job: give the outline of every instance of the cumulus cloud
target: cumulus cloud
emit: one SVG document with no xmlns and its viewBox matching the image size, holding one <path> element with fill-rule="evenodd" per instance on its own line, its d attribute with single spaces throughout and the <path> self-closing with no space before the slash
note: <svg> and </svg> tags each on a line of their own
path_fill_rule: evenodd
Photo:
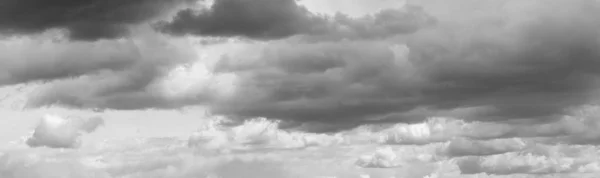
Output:
<svg viewBox="0 0 600 178">
<path fill-rule="evenodd" d="M 170 0 L 166 1 L 158 0 L 139 0 L 127 1 L 111 0 L 107 1 L 101 0 L 87 0 L 83 1 L 73 0 L 63 0 L 55 2 L 42 1 L 38 0 L 12 0 L 4 2 L 0 9 L 0 33 L 21 35 L 22 34 L 33 34 L 43 32 L 50 29 L 63 29 L 68 30 L 68 37 L 75 40 L 91 40 L 115 38 L 121 37 L 129 34 L 129 27 L 152 19 L 158 17 L 186 0 Z"/>
<path fill-rule="evenodd" d="M 279 129 L 279 123 L 275 121 L 271 121 L 264 118 L 256 118 L 247 121 L 240 125 L 232 127 L 225 126 L 222 119 L 213 120 L 209 124 L 205 125 L 189 137 L 188 142 L 188 147 L 224 152 L 261 149 L 279 149 L 302 148 L 314 146 L 325 146 L 336 145 L 344 143 L 344 138 L 340 135 L 315 134 L 307 133 L 291 132 Z"/>
<path fill-rule="evenodd" d="M 412 33 L 425 26 L 434 24 L 435 20 L 421 9 L 413 6 L 407 7 L 399 7 L 383 10 L 375 14 L 359 18 L 353 18 L 342 14 L 338 14 L 332 17 L 313 13 L 293 0 L 216 0 L 209 9 L 196 10 L 189 9 L 178 12 L 172 21 L 157 24 L 157 28 L 165 32 L 178 35 L 188 34 L 206 36 L 242 36 L 257 39 L 277 39 L 297 35 L 315 35 L 349 37 L 383 38 L 400 34 Z"/>
<path fill-rule="evenodd" d="M 382 136 L 380 139 L 381 142 L 389 144 L 415 144 L 420 145 L 446 141 L 458 137 L 463 136 L 466 123 L 461 121 L 447 118 L 428 118 L 425 122 L 413 124 L 395 124 L 389 128 L 386 129 L 379 132 Z"/>
<path fill-rule="evenodd" d="M 44 115 L 39 123 L 36 127 L 31 137 L 26 140 L 26 144 L 32 147 L 68 148 L 76 148 L 80 146 L 81 142 L 80 138 L 83 133 L 90 133 L 96 130 L 100 126 L 104 124 L 104 120 L 99 117 L 87 118 L 83 119 L 75 118 L 66 119 L 59 116 L 51 115 Z"/>
<path fill-rule="evenodd" d="M 381 168 L 388 168 L 398 166 L 398 165 L 395 161 L 396 157 L 397 157 L 391 147 L 384 147 L 386 148 L 381 148 L 376 151 L 375 154 L 371 155 L 366 155 L 361 157 L 357 160 L 356 164 L 362 167 Z"/>
</svg>

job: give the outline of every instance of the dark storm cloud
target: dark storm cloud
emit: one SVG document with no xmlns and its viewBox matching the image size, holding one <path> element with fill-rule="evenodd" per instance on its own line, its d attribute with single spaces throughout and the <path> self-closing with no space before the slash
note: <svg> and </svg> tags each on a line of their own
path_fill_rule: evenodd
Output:
<svg viewBox="0 0 600 178">
<path fill-rule="evenodd" d="M 433 24 L 435 20 L 418 7 L 411 6 L 404 8 L 395 8 L 387 9 L 373 15 L 359 18 L 352 18 L 341 14 L 331 17 L 312 13 L 304 7 L 297 4 L 295 0 L 216 0 L 210 8 L 199 11 L 190 9 L 180 11 L 171 22 L 164 22 L 157 24 L 157 28 L 165 32 L 178 35 L 188 34 L 206 36 L 243 36 L 258 39 L 277 39 L 297 35 L 316 35 L 348 37 L 381 38 L 401 34 L 411 33 L 424 26 Z"/>
<path fill-rule="evenodd" d="M 124 1 L 120 0 L 55 0 L 51 1 L 41 0 L 5 0 L 0 5 L 0 33 L 17 34 L 26 34 L 39 33 L 49 29 L 65 29 L 69 31 L 69 35 L 71 39 L 80 40 L 94 40 L 120 37 L 129 33 L 128 29 L 129 25 L 134 25 L 154 18 L 174 7 L 179 3 L 190 0 L 128 0 Z"/>
<path fill-rule="evenodd" d="M 424 30 L 408 37 L 405 42 L 410 50 L 408 57 L 398 57 L 390 47 L 395 41 L 361 42 L 338 42 L 311 44 L 292 44 L 278 43 L 256 53 L 227 56 L 217 67 L 218 72 L 235 72 L 242 78 L 236 97 L 223 101 L 213 106 L 214 112 L 240 118 L 265 117 L 308 122 L 313 121 L 335 123 L 361 121 L 367 122 L 404 121 L 414 121 L 440 113 L 452 113 L 458 109 L 477 108 L 461 115 L 469 119 L 492 120 L 527 118 L 549 119 L 563 114 L 567 109 L 588 103 L 598 95 L 600 76 L 600 35 L 599 6 L 588 1 L 552 1 L 556 4 L 539 6 L 529 17 L 531 21 L 487 19 L 467 27 L 460 23 L 442 22 L 439 28 Z M 395 50 L 398 55 L 402 50 Z"/>
</svg>

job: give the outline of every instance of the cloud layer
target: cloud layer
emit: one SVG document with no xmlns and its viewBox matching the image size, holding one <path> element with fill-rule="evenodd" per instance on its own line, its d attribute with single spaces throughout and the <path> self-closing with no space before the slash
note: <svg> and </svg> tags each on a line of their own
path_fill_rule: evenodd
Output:
<svg viewBox="0 0 600 178">
<path fill-rule="evenodd" d="M 483 140 L 468 136 L 475 131 L 491 131 L 508 127 L 517 129 L 524 125 L 503 125 L 491 122 L 481 122 L 465 123 L 459 120 L 434 118 L 424 125 L 430 125 L 439 132 L 454 136 L 445 140 L 432 140 L 428 142 L 397 144 L 379 139 L 393 131 L 414 137 L 427 137 L 427 134 L 402 132 L 399 128 L 408 126 L 400 124 L 383 131 L 374 129 L 377 126 L 369 125 L 373 130 L 360 128 L 331 135 L 324 135 L 280 130 L 272 120 L 256 119 L 234 127 L 227 127 L 216 118 L 215 122 L 208 123 L 188 139 L 171 137 L 143 138 L 127 138 L 109 139 L 74 150 L 65 150 L 45 148 L 33 148 L 11 147 L 0 152 L 0 175 L 7 178 L 18 177 L 46 177 L 50 175 L 64 177 L 198 177 L 268 177 L 405 177 L 413 178 L 432 177 L 566 177 L 592 177 L 599 172 L 598 145 L 591 142 L 587 145 L 554 144 L 539 138 L 559 139 L 559 135 L 547 137 L 543 132 L 530 135 L 515 135 L 519 138 L 505 139 L 499 136 L 491 136 Z M 598 108 L 581 111 L 577 118 L 588 125 L 597 125 Z M 329 144 L 313 144 L 307 147 L 299 144 L 312 138 L 316 142 L 325 143 L 328 139 L 339 137 L 342 142 L 329 142 Z M 577 133 L 556 134 L 566 136 L 590 136 L 586 132 L 597 132 L 597 127 L 584 129 Z M 452 127 L 462 126 L 464 133 L 458 135 Z M 71 127 L 56 128 L 53 133 L 61 133 Z M 214 139 L 216 135 L 221 135 L 225 142 Z M 370 141 L 356 139 L 368 135 Z M 421 124 L 414 124 L 409 127 L 424 128 Z M 530 127 L 538 127 L 545 124 L 534 124 Z M 53 118 L 59 120 L 66 120 L 61 118 Z"/>
<path fill-rule="evenodd" d="M 9 84 L 41 80 L 53 82 L 31 97 L 28 106 L 33 108 L 57 104 L 70 107 L 126 110 L 152 108 L 177 108 L 189 105 L 202 105 L 210 109 L 212 113 L 240 120 L 258 117 L 281 120 L 287 126 L 318 132 L 336 131 L 367 123 L 418 122 L 432 116 L 452 116 L 468 120 L 501 121 L 530 118 L 536 122 L 544 122 L 559 118 L 573 108 L 598 101 L 600 78 L 600 40 L 599 5 L 595 1 L 577 0 L 573 1 L 555 0 L 550 3 L 537 0 L 497 2 L 488 1 L 477 2 L 466 0 L 455 2 L 421 1 L 401 7 L 393 7 L 362 17 L 318 15 L 293 1 L 275 1 L 218 0 L 205 10 L 183 9 L 170 21 L 163 21 L 159 29 L 175 36 L 142 30 L 128 39 L 92 42 L 54 42 L 50 40 L 44 45 L 35 44 L 39 38 L 13 40 L 3 48 L 9 58 L 0 81 Z M 210 37 L 221 41 L 216 44 L 202 44 L 194 39 Z M 25 53 L 31 47 L 45 47 L 46 49 Z M 23 48 L 15 54 L 11 45 Z M 239 36 L 248 37 L 242 40 L 232 40 Z"/>
</svg>

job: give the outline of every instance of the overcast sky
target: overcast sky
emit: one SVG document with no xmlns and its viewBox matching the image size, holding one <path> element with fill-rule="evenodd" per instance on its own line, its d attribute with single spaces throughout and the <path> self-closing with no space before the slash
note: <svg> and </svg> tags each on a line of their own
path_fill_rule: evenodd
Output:
<svg viewBox="0 0 600 178">
<path fill-rule="evenodd" d="M 542 122 L 557 118 L 576 108 L 598 102 L 600 78 L 600 4 L 593 0 L 416 0 L 407 2 L 388 0 L 218 0 L 211 1 L 179 0 L 10 0 L 0 4 L 0 86 L 15 86 L 20 84 L 45 83 L 40 89 L 26 96 L 25 108 L 37 108 L 55 105 L 68 108 L 125 111 L 156 109 L 174 110 L 192 106 L 207 108 L 212 114 L 223 115 L 236 120 L 260 117 L 281 120 L 290 127 L 306 123 L 315 123 L 324 127 L 304 128 L 310 131 L 321 132 L 348 128 L 367 123 L 417 122 L 432 116 L 451 116 L 469 120 L 502 121 L 524 119 Z"/>
</svg>

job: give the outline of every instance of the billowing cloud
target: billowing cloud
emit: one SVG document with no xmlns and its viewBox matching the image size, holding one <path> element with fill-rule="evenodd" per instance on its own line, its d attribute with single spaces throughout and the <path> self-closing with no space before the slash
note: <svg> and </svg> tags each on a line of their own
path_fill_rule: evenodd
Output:
<svg viewBox="0 0 600 178">
<path fill-rule="evenodd" d="M 50 2 L 42 0 L 10 0 L 2 3 L 0 9 L 0 33 L 17 34 L 30 34 L 43 32 L 49 29 L 64 29 L 68 30 L 69 38 L 77 40 L 93 40 L 122 37 L 129 34 L 129 26 L 142 23 L 162 15 L 186 0 L 134 0 L 130 1 L 110 0 L 63 0 Z"/>
<path fill-rule="evenodd" d="M 104 125 L 104 121 L 101 117 L 85 118 L 72 118 L 66 119 L 62 117 L 53 115 L 44 115 L 38 125 L 33 132 L 32 136 L 26 140 L 26 144 L 31 147 L 39 147 L 62 148 L 78 148 L 81 144 L 81 135 L 84 133 L 90 133 L 95 131 L 100 126 Z"/>
<path fill-rule="evenodd" d="M 439 28 L 425 29 L 403 39 L 380 41 L 325 42 L 305 44 L 276 42 L 237 54 L 229 54 L 221 60 L 215 70 L 224 73 L 235 73 L 239 77 L 238 90 L 232 99 L 227 99 L 213 105 L 214 112 L 242 118 L 251 117 L 266 117 L 278 119 L 346 123 L 369 120 L 410 121 L 419 120 L 427 116 L 443 114 L 460 116 L 468 119 L 487 120 L 526 118 L 551 118 L 559 116 L 569 108 L 591 102 L 598 90 L 600 55 L 599 24 L 596 17 L 600 10 L 597 6 L 586 6 L 586 1 L 557 1 L 557 4 L 538 4 L 542 8 L 531 8 L 521 16 L 515 17 L 511 14 L 502 14 L 493 18 L 468 20 L 474 24 L 467 26 L 460 22 L 440 22 Z"/>
<path fill-rule="evenodd" d="M 165 32 L 178 35 L 188 34 L 206 36 L 221 36 L 225 37 L 236 36 L 242 36 L 257 39 L 275 39 L 298 35 L 336 36 L 353 38 L 357 37 L 376 38 L 383 38 L 400 34 L 412 33 L 425 26 L 434 24 L 435 20 L 421 9 L 413 6 L 403 7 L 393 7 L 379 12 L 373 15 L 355 18 L 340 14 L 331 17 L 313 13 L 293 0 L 216 0 L 209 9 L 198 10 L 190 9 L 180 11 L 172 21 L 157 24 L 158 29 Z"/>
<path fill-rule="evenodd" d="M 449 116 L 472 120 L 501 121 L 511 119 L 533 119 L 537 121 L 546 121 L 560 117 L 570 109 L 593 102 L 600 91 L 600 49 L 600 24 L 596 17 L 600 14 L 599 5 L 584 0 L 568 1 L 556 0 L 549 3 L 536 0 L 522 1 L 509 1 L 491 6 L 466 0 L 446 4 L 449 9 L 455 9 L 456 14 L 436 12 L 430 5 L 422 7 L 440 17 L 436 24 L 407 35 L 390 38 L 356 38 L 352 40 L 317 40 L 309 42 L 292 38 L 265 42 L 247 41 L 226 42 L 219 51 L 206 46 L 200 50 L 176 43 L 181 49 L 168 47 L 152 42 L 137 43 L 141 51 L 136 53 L 141 60 L 127 70 L 91 75 L 58 82 L 30 100 L 30 106 L 35 107 L 59 103 L 68 106 L 120 109 L 175 108 L 187 105 L 205 104 L 215 114 L 237 119 L 261 117 L 283 120 L 285 124 L 306 126 L 312 124 L 320 129 L 304 128 L 315 132 L 345 129 L 365 123 L 419 122 L 430 116 Z M 261 21 L 259 17 L 286 18 L 312 22 L 312 18 L 323 19 L 292 2 L 248 1 L 216 0 L 211 8 L 197 13 L 182 11 L 179 15 L 189 13 L 189 18 L 218 24 L 205 27 L 234 28 L 225 34 L 222 30 L 210 31 L 216 36 L 246 36 L 255 38 L 282 37 L 301 33 L 288 30 L 296 24 L 287 20 Z M 361 20 L 348 17 L 345 23 L 374 28 L 348 28 L 351 32 L 380 34 L 377 25 L 365 25 L 379 23 L 378 18 L 388 17 L 382 23 L 397 22 L 396 13 L 384 11 Z M 338 17 L 325 20 L 327 26 L 343 22 Z M 410 15 L 416 7 L 409 5 L 399 10 Z M 236 26 L 228 22 L 239 22 L 250 20 L 251 24 Z M 225 13 L 235 8 L 242 9 L 234 13 Z M 288 7 L 281 11 L 270 6 Z M 345 34 L 341 30 L 331 34 Z M 236 27 L 244 27 L 247 31 L 242 31 Z M 398 28 L 390 32 L 402 32 Z M 285 13 L 278 16 L 270 13 Z M 101 70 L 90 66 L 90 70 Z M 211 57 L 198 57 L 207 54 Z M 176 16 L 172 25 L 178 21 Z M 184 23 L 198 25 L 203 23 Z"/>
</svg>

